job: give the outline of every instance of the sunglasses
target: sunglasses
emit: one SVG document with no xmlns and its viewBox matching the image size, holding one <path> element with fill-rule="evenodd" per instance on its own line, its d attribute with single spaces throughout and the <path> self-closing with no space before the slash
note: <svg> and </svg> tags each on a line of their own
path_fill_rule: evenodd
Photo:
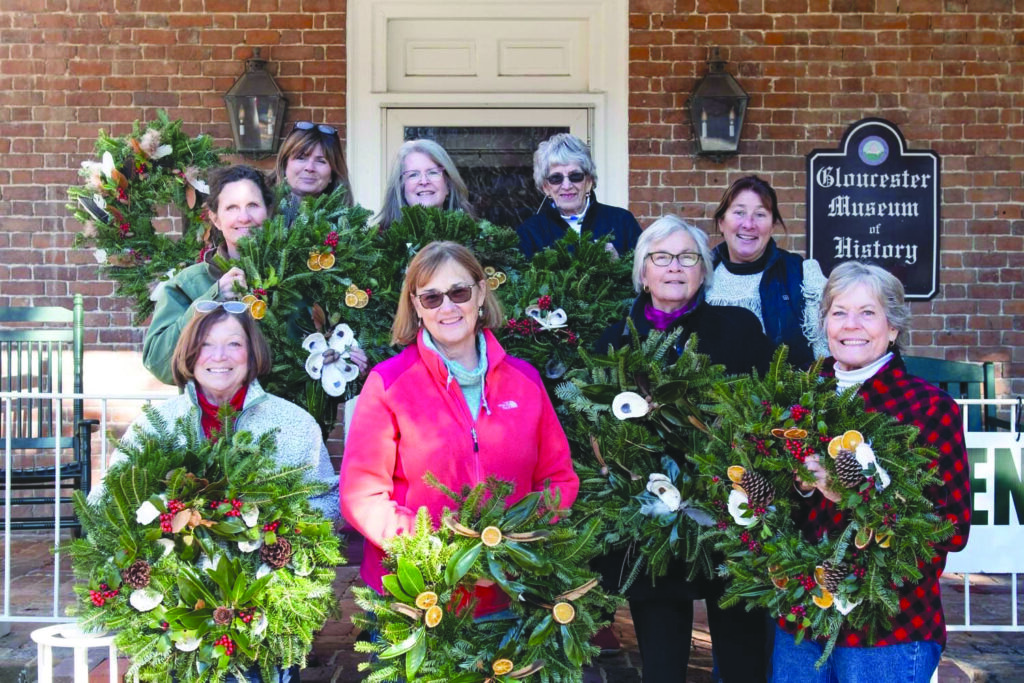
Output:
<svg viewBox="0 0 1024 683">
<path fill-rule="evenodd" d="M 337 129 L 331 126 L 322 124 L 315 124 L 309 121 L 298 121 L 294 123 L 293 130 L 298 130 L 307 131 L 316 128 L 321 133 L 328 135 L 337 135 L 338 133 Z"/>
<path fill-rule="evenodd" d="M 209 313 L 219 308 L 223 308 L 226 312 L 237 315 L 245 313 L 248 309 L 248 305 L 240 301 L 225 301 L 201 300 L 195 302 L 194 307 L 197 312 L 203 314 Z"/>
<path fill-rule="evenodd" d="M 445 292 L 429 291 L 413 296 L 419 299 L 421 305 L 426 309 L 435 309 L 441 306 L 446 295 L 452 303 L 459 304 L 469 301 L 472 295 L 472 288 L 478 285 L 475 283 L 470 285 L 456 285 Z"/>
<path fill-rule="evenodd" d="M 568 178 L 570 182 L 575 184 L 583 182 L 588 175 L 582 171 L 573 171 L 568 174 Z M 557 186 L 561 185 L 566 177 L 561 173 L 555 173 L 546 177 L 545 179 L 550 185 Z"/>
<path fill-rule="evenodd" d="M 671 254 L 667 252 L 650 252 L 648 257 L 654 265 L 661 267 L 666 267 L 670 265 L 673 260 L 678 260 L 681 267 L 691 267 L 697 265 L 701 258 L 699 254 L 692 252 L 684 252 L 677 254 Z"/>
</svg>

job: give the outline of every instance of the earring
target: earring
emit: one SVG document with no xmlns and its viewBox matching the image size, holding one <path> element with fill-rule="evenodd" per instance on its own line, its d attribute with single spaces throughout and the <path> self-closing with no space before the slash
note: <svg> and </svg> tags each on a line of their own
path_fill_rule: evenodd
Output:
<svg viewBox="0 0 1024 683">
<path fill-rule="evenodd" d="M 478 317 L 483 317 L 485 312 L 485 308 L 481 305 L 478 309 Z"/>
<path fill-rule="evenodd" d="M 645 293 L 649 293 L 650 292 L 650 288 L 649 285 L 645 283 L 643 286 L 643 290 Z"/>
</svg>

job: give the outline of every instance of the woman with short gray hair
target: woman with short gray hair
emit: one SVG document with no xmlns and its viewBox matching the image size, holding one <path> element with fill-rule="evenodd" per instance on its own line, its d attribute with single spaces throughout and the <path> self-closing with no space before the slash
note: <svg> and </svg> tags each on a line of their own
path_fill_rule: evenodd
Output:
<svg viewBox="0 0 1024 683">
<path fill-rule="evenodd" d="M 394 222 L 398 220 L 404 207 L 416 205 L 441 208 L 452 211 L 463 211 L 475 219 L 475 211 L 469 200 L 468 189 L 451 157 L 442 146 L 433 140 L 421 139 L 407 141 L 400 147 L 390 170 L 384 196 L 382 209 L 375 219 L 380 229 L 385 230 Z"/>
<path fill-rule="evenodd" d="M 755 315 L 744 308 L 710 306 L 704 299 L 704 291 L 713 271 L 707 233 L 675 216 L 663 216 L 648 227 L 639 238 L 634 255 L 634 284 L 638 295 L 628 315 L 641 339 L 653 332 L 682 330 L 673 350 L 677 356 L 693 333 L 697 335 L 697 351 L 710 357 L 712 363 L 724 365 L 729 374 L 745 374 L 754 369 L 764 374 L 771 361 L 771 345 Z M 686 680 L 689 648 L 679 646 L 691 642 L 694 599 L 706 598 L 710 630 L 720 674 L 725 683 L 755 683 L 765 680 L 767 665 L 765 649 L 769 628 L 764 610 L 746 611 L 741 604 L 725 610 L 717 605 L 724 588 L 719 580 L 692 582 L 687 579 L 691 567 L 682 559 L 670 563 L 667 576 L 659 579 L 656 587 L 647 581 L 636 581 L 627 592 L 642 661 L 644 683 L 665 683 Z M 600 353 L 630 345 L 631 335 L 627 320 L 613 324 L 600 339 L 595 350 Z M 602 557 L 597 567 L 605 578 L 604 589 L 615 592 L 620 588 L 609 579 L 627 576 L 622 554 Z M 680 462 L 679 467 L 688 470 L 689 464 Z"/>
<path fill-rule="evenodd" d="M 534 179 L 537 189 L 546 196 L 537 212 L 517 228 L 521 250 L 527 258 L 559 241 L 570 229 L 582 235 L 585 230 L 592 240 L 612 234 L 611 245 L 618 255 L 634 248 L 641 232 L 635 217 L 627 210 L 598 203 L 594 190 L 597 184 L 597 171 L 588 145 L 574 134 L 560 133 L 540 143 L 534 155 Z"/>
</svg>

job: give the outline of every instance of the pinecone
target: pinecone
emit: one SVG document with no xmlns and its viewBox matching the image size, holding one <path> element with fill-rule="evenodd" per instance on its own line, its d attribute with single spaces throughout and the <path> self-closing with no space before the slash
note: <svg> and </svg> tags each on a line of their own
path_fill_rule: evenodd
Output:
<svg viewBox="0 0 1024 683">
<path fill-rule="evenodd" d="M 860 463 L 857 460 L 852 451 L 845 449 L 841 449 L 835 460 L 835 464 L 838 477 L 841 483 L 848 488 L 856 488 L 865 480 Z"/>
<path fill-rule="evenodd" d="M 138 560 L 127 568 L 121 571 L 122 582 L 133 589 L 139 589 L 147 587 L 150 582 L 151 567 L 145 560 Z"/>
<path fill-rule="evenodd" d="M 260 560 L 274 569 L 279 569 L 287 565 L 291 558 L 292 552 L 292 548 L 290 542 L 286 539 L 279 537 L 274 545 L 263 545 L 260 549 Z"/>
<path fill-rule="evenodd" d="M 846 566 L 842 564 L 834 566 L 825 563 L 825 570 L 823 582 L 825 588 L 831 593 L 835 593 L 839 585 L 848 573 Z"/>
<path fill-rule="evenodd" d="M 744 472 L 740 481 L 739 485 L 747 495 L 750 504 L 759 507 L 767 507 L 774 499 L 774 489 L 771 483 L 763 476 L 756 472 L 748 470 Z"/>
<path fill-rule="evenodd" d="M 212 617 L 215 623 L 219 625 L 226 625 L 230 624 L 234 616 L 234 611 L 229 607 L 223 606 L 219 606 L 214 609 Z"/>
</svg>

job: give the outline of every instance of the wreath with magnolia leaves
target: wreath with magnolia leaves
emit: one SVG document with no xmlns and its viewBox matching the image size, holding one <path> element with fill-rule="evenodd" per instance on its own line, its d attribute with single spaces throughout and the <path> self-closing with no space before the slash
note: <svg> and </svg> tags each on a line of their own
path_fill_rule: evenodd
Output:
<svg viewBox="0 0 1024 683">
<path fill-rule="evenodd" d="M 704 491 L 687 458 L 705 446 L 709 405 L 716 385 L 724 380 L 724 367 L 712 365 L 707 356 L 696 352 L 696 337 L 691 336 L 675 360 L 675 347 L 683 330 L 666 333 L 653 332 L 641 342 L 631 322 L 632 344 L 603 357 L 580 353 L 586 369 L 570 373 L 566 382 L 557 386 L 556 393 L 573 419 L 566 423 L 582 488 L 575 507 L 577 514 L 602 520 L 600 539 L 605 551 L 625 551 L 629 562 L 621 587 L 623 591 L 645 573 L 653 583 L 667 572 L 671 561 L 679 559 L 687 561 L 691 577 L 713 573 L 708 544 L 701 540 L 701 527 L 713 522 L 700 504 Z"/>
<path fill-rule="evenodd" d="M 112 137 L 101 129 L 96 145 L 97 161 L 84 161 L 80 170 L 83 184 L 68 188 L 69 209 L 85 229 L 74 236 L 75 247 L 94 247 L 93 254 L 109 276 L 117 282 L 117 293 L 131 301 L 137 323 L 143 320 L 152 312 L 154 305 L 151 295 L 154 285 L 195 262 L 205 239 L 206 226 L 202 219 L 204 197 L 210 191 L 204 179 L 209 169 L 221 164 L 220 156 L 225 150 L 215 147 L 211 137 L 203 134 L 193 138 L 183 132 L 181 120 L 171 122 L 164 111 L 159 111 L 156 120 L 144 125 L 136 121 L 131 135 Z M 175 207 L 181 215 L 181 233 L 177 236 L 158 223 L 168 205 Z"/>
<path fill-rule="evenodd" d="M 572 527 L 550 494 L 534 492 L 505 508 L 512 485 L 494 479 L 458 494 L 431 480 L 458 504 L 458 512 L 447 513 L 440 528 L 435 529 L 426 508 L 418 510 L 414 533 L 397 536 L 387 544 L 389 567 L 395 572 L 383 577 L 384 596 L 369 588 L 355 588 L 356 602 L 371 616 L 353 615 L 353 622 L 375 634 L 372 642 L 357 642 L 356 649 L 376 656 L 359 667 L 370 671 L 367 681 L 403 680 L 469 683 L 508 682 L 529 678 L 540 681 L 582 681 L 582 668 L 598 651 L 588 640 L 602 624 L 601 616 L 618 602 L 601 591 L 596 575 L 585 568 L 594 551 L 595 523 Z M 474 620 L 473 587 L 482 580 L 497 585 L 510 599 L 506 610 Z"/>
<path fill-rule="evenodd" d="M 867 630 L 869 640 L 885 629 L 899 609 L 897 588 L 922 578 L 917 563 L 933 556 L 931 546 L 953 535 L 952 524 L 934 514 L 934 506 L 922 491 L 939 482 L 930 464 L 937 454 L 917 444 L 918 428 L 900 424 L 884 413 L 868 412 L 854 387 L 837 395 L 835 381 L 819 377 L 821 361 L 804 372 L 787 365 L 785 347 L 780 348 L 764 378 L 751 377 L 716 385 L 715 419 L 706 450 L 694 455 L 716 525 L 702 536 L 726 555 L 718 573 L 729 578 L 722 606 L 740 603 L 761 606 L 798 627 L 797 637 L 827 638 L 826 657 L 843 628 Z M 804 503 L 794 484 L 794 474 L 806 482 L 815 481 L 804 461 L 815 454 L 828 473 L 831 489 L 843 495 L 836 508 L 846 522 L 841 533 L 819 539 L 806 539 L 793 520 L 795 511 Z"/>
<path fill-rule="evenodd" d="M 171 428 L 151 407 L 147 412 L 154 432 L 120 447 L 128 458 L 112 466 L 105 476 L 103 497 L 91 505 L 79 491 L 73 499 L 85 536 L 69 544 L 79 600 L 76 611 L 83 631 L 116 630 L 115 645 L 132 660 L 127 674 L 137 680 L 200 683 L 222 681 L 229 673 L 244 681 L 244 672 L 259 666 L 265 680 L 273 680 L 276 667 L 304 666 L 315 633 L 338 609 L 332 586 L 338 565 L 345 563 L 331 522 L 309 505 L 308 498 L 323 491 L 304 479 L 305 467 L 279 469 L 273 458 L 276 446 L 272 432 L 255 439 L 249 432 L 225 432 L 217 441 L 201 441 L 183 420 Z"/>
</svg>

